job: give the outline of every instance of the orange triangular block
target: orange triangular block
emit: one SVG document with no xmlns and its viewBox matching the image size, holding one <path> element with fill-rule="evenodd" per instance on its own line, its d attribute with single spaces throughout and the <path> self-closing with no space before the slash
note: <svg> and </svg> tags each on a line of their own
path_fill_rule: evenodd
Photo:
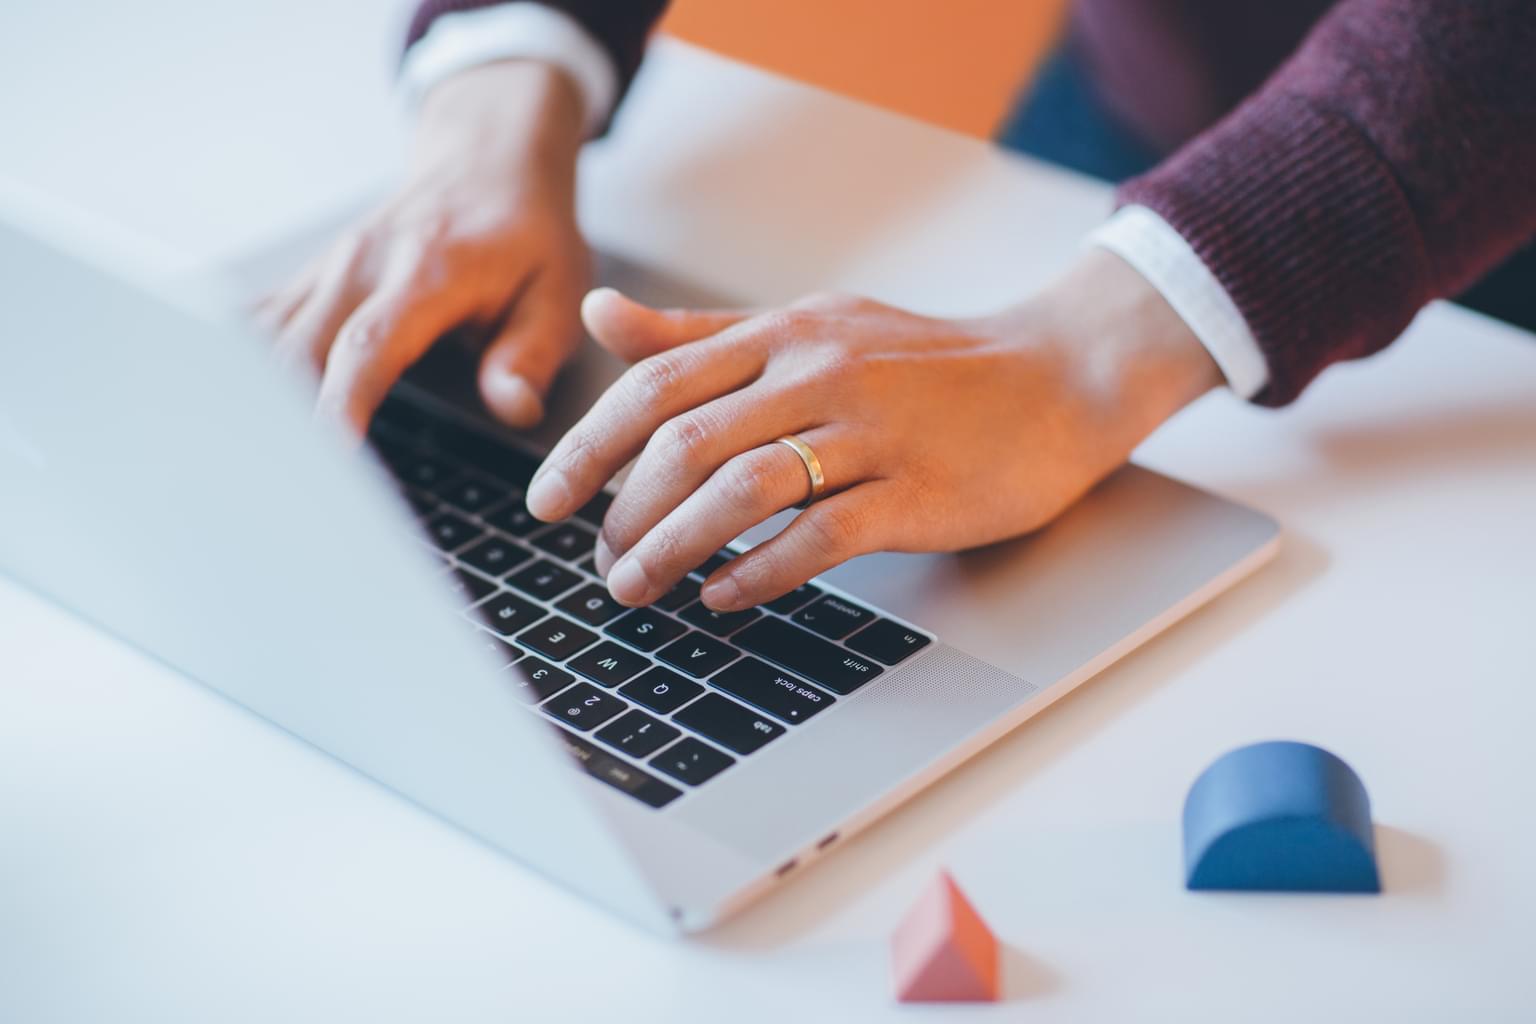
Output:
<svg viewBox="0 0 1536 1024">
<path fill-rule="evenodd" d="M 995 937 L 946 872 L 941 872 L 904 918 L 892 936 L 892 966 L 897 997 L 902 1002 L 996 1001 L 999 997 L 999 951 Z"/>
</svg>

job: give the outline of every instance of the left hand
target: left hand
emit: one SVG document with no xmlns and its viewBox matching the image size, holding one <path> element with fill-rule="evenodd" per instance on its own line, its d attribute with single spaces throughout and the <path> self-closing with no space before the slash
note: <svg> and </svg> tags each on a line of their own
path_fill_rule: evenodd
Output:
<svg viewBox="0 0 1536 1024">
<path fill-rule="evenodd" d="M 1061 281 L 1034 299 L 991 318 L 934 320 L 864 299 L 820 295 L 783 310 L 757 315 L 648 309 L 608 289 L 590 293 L 582 311 L 589 330 L 603 345 L 637 362 L 553 449 L 528 490 L 528 507 L 541 520 L 571 515 L 631 459 L 640 457 L 606 515 L 595 557 L 616 600 L 631 605 L 649 604 L 738 534 L 806 498 L 809 474 L 797 455 L 774 439 L 793 432 L 815 451 L 826 475 L 826 493 L 778 535 L 716 570 L 702 588 L 705 605 L 724 612 L 769 601 L 854 556 L 876 550 L 935 551 L 968 548 L 1033 530 L 1045 524 L 1126 459 L 1135 445 L 1171 413 L 1221 380 L 1212 361 L 1178 317 L 1134 270 L 1107 253 L 1092 251 Z"/>
</svg>

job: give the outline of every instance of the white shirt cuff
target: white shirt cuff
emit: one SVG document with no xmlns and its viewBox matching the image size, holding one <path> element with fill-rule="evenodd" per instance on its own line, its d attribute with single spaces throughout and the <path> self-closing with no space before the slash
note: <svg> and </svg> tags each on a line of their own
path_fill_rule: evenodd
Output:
<svg viewBox="0 0 1536 1024">
<path fill-rule="evenodd" d="M 1268 382 L 1269 374 L 1266 360 L 1247 323 L 1223 287 L 1185 239 L 1154 211 L 1140 205 L 1122 207 L 1090 236 L 1088 242 L 1117 254 L 1145 277 L 1189 327 L 1223 373 L 1230 389 L 1244 399 L 1252 399 Z"/>
<path fill-rule="evenodd" d="M 456 73 L 485 63 L 513 59 L 528 59 L 546 62 L 566 72 L 576 85 L 583 104 L 585 132 L 589 137 L 598 131 L 612 112 L 618 92 L 618 72 L 608 53 L 576 20 L 562 12 L 536 2 L 510 2 L 480 9 L 446 14 L 434 19 L 427 33 L 409 48 L 401 66 L 400 85 L 407 102 L 414 108 L 434 86 Z"/>
</svg>

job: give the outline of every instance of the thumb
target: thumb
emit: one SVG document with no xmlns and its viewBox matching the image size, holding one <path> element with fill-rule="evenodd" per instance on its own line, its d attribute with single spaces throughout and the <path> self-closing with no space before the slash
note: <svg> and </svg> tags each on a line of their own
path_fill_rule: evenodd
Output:
<svg viewBox="0 0 1536 1024">
<path fill-rule="evenodd" d="M 719 310 L 657 309 L 635 302 L 613 288 L 603 287 L 588 292 L 581 306 L 581 317 L 589 333 L 605 348 L 628 361 L 634 362 L 674 347 L 711 336 L 754 315 L 750 312 Z"/>
</svg>

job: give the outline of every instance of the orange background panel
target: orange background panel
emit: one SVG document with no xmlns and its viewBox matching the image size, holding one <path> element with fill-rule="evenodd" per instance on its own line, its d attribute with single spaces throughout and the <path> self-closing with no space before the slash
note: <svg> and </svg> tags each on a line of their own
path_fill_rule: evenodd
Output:
<svg viewBox="0 0 1536 1024">
<path fill-rule="evenodd" d="M 662 27 L 672 35 L 753 64 L 977 137 L 989 136 L 1010 107 L 1016 93 L 1056 36 L 1065 0 L 676 0 Z"/>
</svg>

